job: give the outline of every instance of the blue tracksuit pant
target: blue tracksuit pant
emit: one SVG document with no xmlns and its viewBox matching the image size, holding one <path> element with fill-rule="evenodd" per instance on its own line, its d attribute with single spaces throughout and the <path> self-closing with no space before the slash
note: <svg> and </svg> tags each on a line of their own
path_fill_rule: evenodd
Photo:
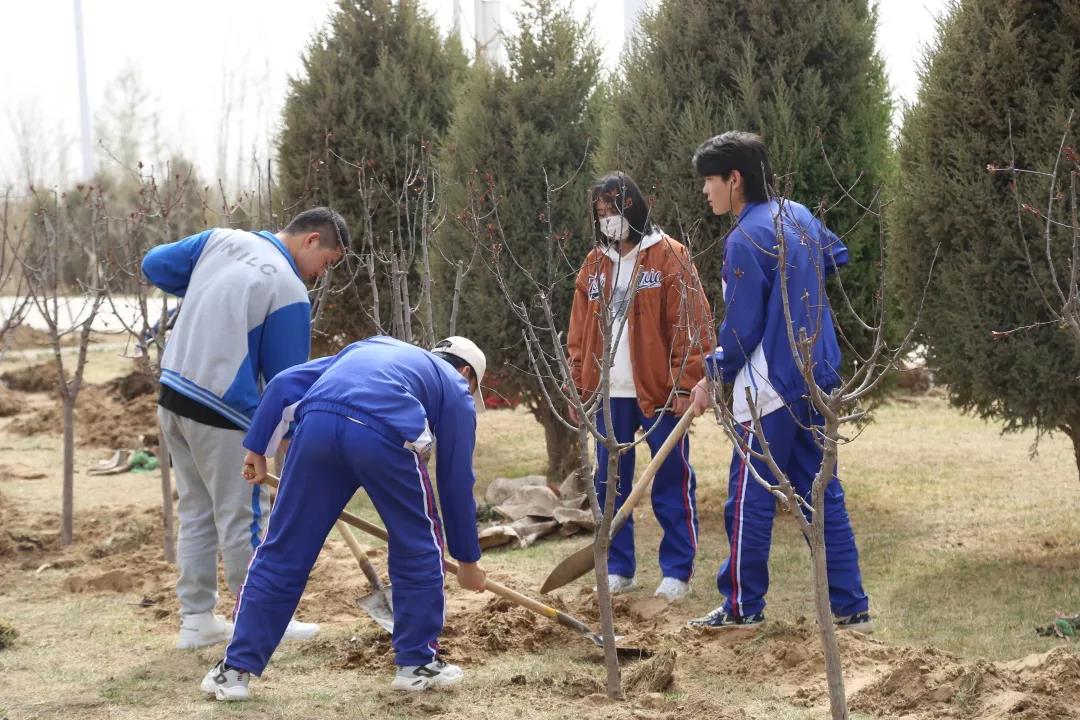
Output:
<svg viewBox="0 0 1080 720">
<path fill-rule="evenodd" d="M 698 522 L 696 507 L 696 476 L 689 462 L 689 438 L 685 436 L 660 466 L 652 486 L 652 501 L 654 513 L 663 529 L 663 536 L 659 549 L 659 563 L 663 576 L 687 581 L 691 578 L 697 546 Z M 678 423 L 679 418 L 668 413 L 646 417 L 641 411 L 636 398 L 611 398 L 612 427 L 618 442 L 631 442 L 639 428 L 647 431 L 655 426 L 655 430 L 646 438 L 649 446 L 654 454 Z M 636 566 L 633 530 L 633 516 L 614 538 L 609 551 L 609 572 L 627 577 L 635 576 Z M 618 491 L 615 508 L 621 507 L 632 486 L 635 464 L 635 452 L 627 452 L 620 457 Z M 595 483 L 602 509 L 606 492 L 608 451 L 598 442 Z M 598 414 L 599 432 L 606 434 L 606 421 L 602 412 Z"/>
<path fill-rule="evenodd" d="M 417 455 L 356 421 L 334 413 L 312 410 L 301 417 L 288 453 L 277 498 L 269 518 L 265 539 L 255 552 L 237 602 L 234 635 L 226 650 L 226 664 L 261 675 L 294 613 L 320 549 L 337 518 L 359 486 L 365 489 L 389 533 L 389 573 L 392 584 L 395 662 L 400 665 L 423 665 L 433 660 L 444 621 L 442 531 L 427 470 Z"/>
<path fill-rule="evenodd" d="M 763 612 L 769 580 L 768 563 L 776 504 L 775 497 L 761 487 L 736 449 L 730 468 L 728 497 L 725 508 L 725 521 L 731 553 L 717 574 L 717 587 L 725 599 L 724 609 L 739 618 Z M 868 598 L 863 589 L 855 540 L 839 479 L 834 475 L 826 489 L 824 501 L 826 554 L 831 606 L 835 615 L 844 616 L 868 610 Z M 779 409 L 761 418 L 762 429 L 778 467 L 787 475 L 797 493 L 808 499 L 813 480 L 820 468 L 823 452 L 808 428 L 822 423 L 822 419 L 811 407 L 808 401 L 800 401 L 791 406 Z M 763 461 L 752 459 L 752 464 L 763 479 L 775 484 L 772 474 Z M 745 423 L 741 433 L 744 439 L 754 436 L 749 422 Z M 752 441 L 754 451 L 762 451 L 755 436 Z"/>
</svg>

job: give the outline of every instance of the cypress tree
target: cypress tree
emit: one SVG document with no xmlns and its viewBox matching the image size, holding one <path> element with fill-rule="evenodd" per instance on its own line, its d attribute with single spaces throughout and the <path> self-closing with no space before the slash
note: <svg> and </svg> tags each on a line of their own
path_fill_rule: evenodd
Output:
<svg viewBox="0 0 1080 720">
<path fill-rule="evenodd" d="M 589 158 L 599 130 L 594 100 L 600 57 L 585 25 L 576 21 L 567 3 L 555 0 L 527 2 L 518 18 L 518 34 L 507 40 L 508 69 L 479 60 L 464 87 L 445 146 L 443 169 L 447 210 L 458 221 L 446 223 L 447 243 L 456 259 L 471 257 L 477 237 L 468 230 L 470 201 L 478 201 L 473 219 L 496 208 L 503 237 L 494 236 L 483 252 L 487 263 L 497 263 L 514 303 L 525 303 L 537 324 L 545 325 L 535 301 L 539 288 L 551 289 L 552 310 L 559 322 L 568 323 L 575 273 L 591 242 L 588 221 Z M 525 401 L 545 427 L 550 479 L 560 479 L 577 465 L 574 435 L 560 426 L 550 414 L 535 377 L 531 375 L 520 322 L 507 307 L 507 299 L 488 269 L 474 267 L 465 280 L 457 331 L 470 336 L 484 348 L 497 378 L 499 391 Z M 440 291 L 447 299 L 453 288 L 454 267 L 447 264 L 441 278 Z M 489 215 L 481 220 L 481 240 L 496 218 Z M 490 246 L 502 242 L 504 249 Z"/>
<path fill-rule="evenodd" d="M 328 204 L 343 214 L 353 227 L 354 251 L 361 252 L 363 204 L 358 187 L 358 172 L 366 172 L 390 189 L 400 188 L 420 153 L 433 153 L 450 120 L 455 93 L 466 69 L 466 59 L 456 38 L 442 39 L 433 19 L 417 2 L 409 0 L 340 0 L 325 29 L 317 34 L 307 49 L 299 77 L 292 80 L 283 112 L 283 126 L 278 149 L 281 188 L 289 202 L 305 205 Z M 349 341 L 375 331 L 366 314 L 368 294 L 348 293 L 325 315 L 330 334 Z M 372 215 L 372 231 L 377 247 L 399 230 L 400 210 L 394 202 L 381 202 Z M 366 281 L 362 277 L 355 287 L 361 291 Z"/>
<path fill-rule="evenodd" d="M 1013 173 L 988 171 L 988 166 L 1051 173 L 1062 138 L 1075 149 L 1079 140 L 1075 127 L 1066 132 L 1068 113 L 1080 105 L 1080 6 L 1073 0 L 971 0 L 953 6 L 925 60 L 917 103 L 905 116 L 900 143 L 900 184 L 893 214 L 893 266 L 905 305 L 913 312 L 927 292 L 919 334 L 927 349 L 927 362 L 955 405 L 984 417 L 1002 419 L 1008 432 L 1032 427 L 1040 432 L 1063 431 L 1071 437 L 1080 463 L 1080 347 L 1056 322 L 1041 293 L 1052 292 L 1046 264 L 1043 219 L 1027 212 L 1017 213 L 1017 201 L 1046 212 L 1049 193 L 1048 177 L 1027 173 L 1017 174 L 1014 198 Z M 1068 230 L 1051 232 L 1051 246 L 1060 277 L 1068 277 L 1066 262 L 1072 254 Z M 1033 263 L 1027 262 L 1020 228 L 1030 241 Z M 1061 214 L 1069 202 L 1067 190 L 1057 202 Z M 935 250 L 939 255 L 927 289 L 927 280 Z M 1058 189 L 1068 188 L 1067 170 L 1058 181 Z M 1017 330 L 995 341 L 993 332 Z M 1059 170 L 1077 168 L 1066 161 Z"/>
<path fill-rule="evenodd" d="M 889 139 L 891 108 L 883 62 L 874 49 L 876 11 L 867 0 L 662 0 L 654 10 L 646 13 L 623 55 L 611 113 L 606 117 L 597 164 L 600 170 L 624 169 L 655 198 L 655 217 L 673 235 L 690 243 L 713 306 L 722 309 L 719 267 L 723 256 L 717 243 L 731 223 L 711 217 L 689 159 L 703 140 L 727 130 L 748 130 L 764 137 L 780 193 L 790 184 L 790 198 L 814 208 L 819 202 L 836 203 L 825 222 L 842 236 L 850 251 L 850 264 L 843 272 L 844 287 L 862 317 L 872 320 L 878 282 L 878 226 L 852 201 L 844 198 L 838 183 L 855 186 L 851 193 L 866 205 L 890 176 L 893 159 Z M 838 322 L 855 348 L 866 352 L 872 334 L 858 330 L 831 287 Z M 822 142 L 830 164 L 822 158 Z"/>
</svg>

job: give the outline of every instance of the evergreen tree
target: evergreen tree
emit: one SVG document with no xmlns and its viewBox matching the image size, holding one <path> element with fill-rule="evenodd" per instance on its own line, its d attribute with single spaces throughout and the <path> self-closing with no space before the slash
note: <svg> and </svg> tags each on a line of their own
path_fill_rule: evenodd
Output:
<svg viewBox="0 0 1080 720">
<path fill-rule="evenodd" d="M 1019 215 L 1023 230 L 1033 245 L 1034 264 L 1026 260 L 1010 172 L 988 172 L 988 165 L 1051 173 L 1070 110 L 1080 107 L 1080 6 L 1073 0 L 970 0 L 953 6 L 925 60 L 917 103 L 905 116 L 900 143 L 900 187 L 894 209 L 892 263 L 905 304 L 913 313 L 927 291 L 919 333 L 927 348 L 927 362 L 956 405 L 984 417 L 1004 419 L 1007 430 L 1065 431 L 1072 439 L 1080 463 L 1080 347 L 1053 320 L 1041 293 L 1050 292 L 1042 220 L 1029 212 Z M 1049 188 L 1047 177 L 1026 173 L 1017 176 L 1018 201 L 1046 211 Z M 1065 230 L 1051 238 L 1059 274 L 1069 277 L 1065 262 L 1071 255 L 1071 240 Z M 1075 148 L 1080 140 L 1074 126 L 1065 142 Z M 1031 327 L 995 341 L 992 333 Z M 935 251 L 938 255 L 928 289 L 926 285 Z M 1069 202 L 1067 193 L 1057 201 L 1062 208 Z M 1058 188 L 1067 188 L 1067 178 L 1061 177 Z"/>
<path fill-rule="evenodd" d="M 478 61 L 462 93 L 446 143 L 442 166 L 447 209 L 457 222 L 447 222 L 447 240 L 455 258 L 470 258 L 477 239 L 487 242 L 487 232 L 493 232 L 491 243 L 505 242 L 505 248 L 485 247 L 484 263 L 497 263 L 514 301 L 535 311 L 534 322 L 547 327 L 535 304 L 538 289 L 551 289 L 552 310 L 558 322 L 568 323 L 575 274 L 591 243 L 587 198 L 589 158 L 598 130 L 595 97 L 600 55 L 585 25 L 576 21 L 566 2 L 539 0 L 526 4 L 518 19 L 519 33 L 507 41 L 508 69 Z M 483 267 L 472 270 L 465 280 L 457 331 L 468 335 L 485 349 L 502 393 L 525 401 L 545 427 L 550 479 L 560 479 L 577 465 L 575 437 L 552 417 L 530 368 L 519 319 L 514 316 L 494 276 Z M 440 277 L 440 292 L 448 299 L 454 284 L 454 266 L 446 265 Z M 481 230 L 469 229 L 471 222 L 478 222 Z M 440 303 L 448 311 L 451 302 Z"/>
<path fill-rule="evenodd" d="M 420 152 L 430 152 L 449 123 L 455 93 L 467 65 L 457 38 L 442 39 L 432 17 L 414 0 L 340 0 L 326 28 L 315 37 L 306 51 L 300 76 L 292 80 L 283 113 L 283 129 L 279 145 L 279 172 L 283 191 L 288 201 L 307 205 L 326 204 L 341 212 L 353 227 L 354 250 L 361 253 L 365 208 L 358 186 L 358 172 L 367 172 L 371 181 L 392 189 L 402 187 Z M 369 295 L 347 294 L 326 316 L 332 334 L 351 340 L 374 331 L 366 313 Z M 399 229 L 401 210 L 395 202 L 381 202 L 372 212 L 372 231 L 376 244 L 386 244 Z"/>
<path fill-rule="evenodd" d="M 690 243 L 714 308 L 722 308 L 719 267 L 723 256 L 717 244 L 731 222 L 711 217 L 690 162 L 693 151 L 703 140 L 727 130 L 748 130 L 762 135 L 768 147 L 777 190 L 812 208 L 822 201 L 838 205 L 827 214 L 827 224 L 842 236 L 850 251 L 850 264 L 843 272 L 844 287 L 863 318 L 873 321 L 874 293 L 878 290 L 878 228 L 853 201 L 844 198 L 838 183 L 855 186 L 851 194 L 867 205 L 889 176 L 892 160 L 889 138 L 891 108 L 883 63 L 874 48 L 876 12 L 867 0 L 664 0 L 643 16 L 638 30 L 623 53 L 617 87 L 603 131 L 597 166 L 600 171 L 620 169 L 629 173 L 656 199 L 655 216 L 670 234 Z M 872 334 L 859 330 L 832 288 L 838 322 L 853 346 L 865 350 Z M 828 154 L 828 165 L 822 157 L 822 142 Z"/>
</svg>

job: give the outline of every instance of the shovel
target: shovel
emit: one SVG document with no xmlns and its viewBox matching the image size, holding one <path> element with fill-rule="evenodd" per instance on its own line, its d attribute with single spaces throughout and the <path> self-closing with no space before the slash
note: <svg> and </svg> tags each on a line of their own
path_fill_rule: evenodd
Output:
<svg viewBox="0 0 1080 720">
<path fill-rule="evenodd" d="M 338 531 L 349 547 L 372 588 L 372 592 L 358 599 L 357 603 L 374 621 L 388 632 L 392 633 L 394 625 L 392 599 L 388 586 L 383 585 L 376 571 L 364 553 L 359 543 L 346 524 L 340 518 L 335 524 Z"/>
<path fill-rule="evenodd" d="M 335 526 L 349 548 L 372 588 L 372 592 L 358 599 L 357 604 L 379 625 L 389 633 L 393 633 L 393 621 L 392 598 L 388 586 L 383 585 L 376 570 L 366 556 L 361 546 L 346 524 L 339 520 L 335 524 Z M 272 482 L 268 480 L 266 484 L 273 488 L 277 488 L 277 481 Z"/>
<path fill-rule="evenodd" d="M 660 448 L 656 452 L 613 519 L 611 525 L 609 537 L 614 538 L 628 520 L 634 508 L 649 487 L 656 473 L 672 450 L 681 440 L 695 417 L 692 408 L 686 411 Z M 547 577 L 541 588 L 541 593 L 546 593 L 564 586 L 594 569 L 594 543 L 590 543 L 563 560 Z"/>
<path fill-rule="evenodd" d="M 485 589 L 502 598 L 552 620 L 576 632 L 597 647 L 603 647 L 603 638 L 582 621 L 564 612 L 521 594 L 488 578 L 485 583 Z M 386 530 L 347 511 L 343 511 L 339 517 L 339 521 L 352 526 L 385 541 L 389 539 Z M 616 647 L 618 656 L 629 659 L 640 659 L 650 657 L 653 652 L 645 648 L 623 647 Z M 457 575 L 458 565 L 453 559 L 443 558 L 443 566 L 446 571 Z M 263 483 L 277 489 L 280 478 L 268 473 Z"/>
</svg>

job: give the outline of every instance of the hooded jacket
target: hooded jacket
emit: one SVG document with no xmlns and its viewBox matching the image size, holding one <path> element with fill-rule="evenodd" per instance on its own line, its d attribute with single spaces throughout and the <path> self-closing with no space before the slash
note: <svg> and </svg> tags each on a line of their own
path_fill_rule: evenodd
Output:
<svg viewBox="0 0 1080 720">
<path fill-rule="evenodd" d="M 639 406 L 646 416 L 651 416 L 664 407 L 673 388 L 689 392 L 704 374 L 704 357 L 714 346 L 710 306 L 701 286 L 699 276 L 687 249 L 677 241 L 657 230 L 641 238 L 637 258 L 638 282 L 626 318 L 632 368 Z M 594 247 L 586 258 L 577 277 L 567 343 L 573 382 L 586 398 L 597 390 L 600 384 L 603 349 L 602 317 L 615 283 L 612 275 L 619 262 L 619 252 L 613 247 Z"/>
</svg>

